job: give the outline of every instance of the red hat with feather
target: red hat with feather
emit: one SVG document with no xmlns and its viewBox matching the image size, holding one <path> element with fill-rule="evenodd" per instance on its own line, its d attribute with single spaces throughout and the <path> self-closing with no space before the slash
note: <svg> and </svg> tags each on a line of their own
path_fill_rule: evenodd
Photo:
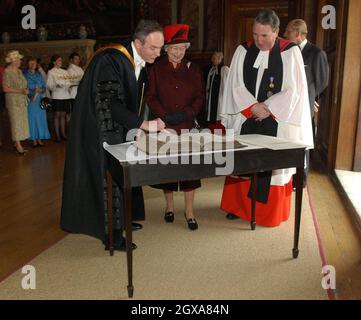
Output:
<svg viewBox="0 0 361 320">
<path fill-rule="evenodd" d="M 188 38 L 190 26 L 189 25 L 183 24 L 177 24 L 173 25 L 165 26 L 164 29 L 165 45 L 168 45 L 182 43 L 188 43 L 190 42 Z"/>
</svg>

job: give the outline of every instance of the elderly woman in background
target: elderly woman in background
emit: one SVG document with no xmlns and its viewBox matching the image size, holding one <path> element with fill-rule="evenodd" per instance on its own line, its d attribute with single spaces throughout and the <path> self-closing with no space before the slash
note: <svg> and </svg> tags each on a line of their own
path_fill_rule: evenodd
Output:
<svg viewBox="0 0 361 320">
<path fill-rule="evenodd" d="M 51 91 L 52 105 L 54 109 L 55 113 L 54 120 L 54 125 L 56 136 L 56 142 L 61 144 L 61 139 L 67 140 L 66 127 L 66 114 L 70 112 L 70 96 L 69 89 L 71 85 L 70 77 L 67 71 L 61 68 L 63 63 L 61 55 L 53 55 L 51 58 L 51 62 L 49 70 L 47 76 L 47 88 Z"/>
<path fill-rule="evenodd" d="M 184 129 L 192 129 L 195 118 L 202 108 L 205 100 L 205 93 L 202 72 L 198 66 L 184 59 L 186 51 L 190 46 L 188 38 L 189 29 L 188 25 L 181 24 L 168 26 L 164 28 L 165 42 L 165 50 L 167 55 L 154 64 L 149 71 L 149 85 L 146 96 L 146 100 L 152 114 L 156 117 L 162 118 L 168 128 L 176 130 L 178 134 Z M 184 192 L 185 198 L 185 216 L 190 230 L 194 230 L 198 229 L 198 224 L 194 216 L 193 207 L 195 190 L 201 186 L 200 180 L 194 181 L 184 181 L 153 186 L 164 190 L 166 202 L 166 208 L 164 218 L 166 222 L 170 223 L 174 221 L 174 209 L 173 192 L 179 190 Z"/>
<path fill-rule="evenodd" d="M 41 140 L 46 139 L 50 139 L 50 134 L 48 128 L 47 122 L 46 111 L 40 108 L 40 102 L 44 94 L 46 89 L 46 85 L 42 75 L 37 69 L 37 60 L 33 57 L 29 57 L 27 64 L 27 68 L 24 73 L 26 79 L 28 84 L 29 94 L 28 116 L 29 120 L 30 138 L 33 142 L 33 147 L 44 146 Z"/>
<path fill-rule="evenodd" d="M 22 147 L 21 142 L 29 137 L 29 130 L 27 106 L 28 104 L 28 96 L 29 91 L 27 87 L 27 82 L 20 68 L 22 56 L 17 50 L 11 50 L 6 57 L 6 61 L 10 65 L 4 70 L 3 81 L 3 90 L 5 94 L 6 101 L 6 105 L 10 119 L 12 138 L 14 142 L 14 146 L 18 154 L 24 155 L 27 151 Z"/>
</svg>

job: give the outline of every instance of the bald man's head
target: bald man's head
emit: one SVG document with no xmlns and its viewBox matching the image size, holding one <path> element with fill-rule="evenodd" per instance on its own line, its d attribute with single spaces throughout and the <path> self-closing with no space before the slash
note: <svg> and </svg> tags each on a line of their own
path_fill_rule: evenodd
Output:
<svg viewBox="0 0 361 320">
<path fill-rule="evenodd" d="M 307 38 L 308 31 L 307 29 L 307 25 L 305 21 L 301 19 L 293 19 L 295 20 L 291 20 L 288 24 L 285 32 L 284 35 L 285 38 L 297 44 L 300 44 L 303 40 Z"/>
</svg>

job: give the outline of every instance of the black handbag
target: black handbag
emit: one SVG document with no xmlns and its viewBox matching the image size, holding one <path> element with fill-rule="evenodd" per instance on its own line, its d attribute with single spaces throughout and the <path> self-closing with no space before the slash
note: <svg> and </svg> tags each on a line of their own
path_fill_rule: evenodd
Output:
<svg viewBox="0 0 361 320">
<path fill-rule="evenodd" d="M 51 99 L 47 97 L 43 97 L 40 102 L 40 108 L 44 110 L 49 111 L 52 109 Z"/>
</svg>

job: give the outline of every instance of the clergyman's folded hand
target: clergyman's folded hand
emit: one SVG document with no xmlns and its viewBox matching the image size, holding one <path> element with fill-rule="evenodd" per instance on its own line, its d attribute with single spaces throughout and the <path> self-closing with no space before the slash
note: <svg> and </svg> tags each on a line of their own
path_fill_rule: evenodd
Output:
<svg viewBox="0 0 361 320">
<path fill-rule="evenodd" d="M 258 103 L 252 107 L 251 111 L 256 121 L 261 121 L 271 116 L 271 113 L 268 108 L 264 103 Z"/>
</svg>

